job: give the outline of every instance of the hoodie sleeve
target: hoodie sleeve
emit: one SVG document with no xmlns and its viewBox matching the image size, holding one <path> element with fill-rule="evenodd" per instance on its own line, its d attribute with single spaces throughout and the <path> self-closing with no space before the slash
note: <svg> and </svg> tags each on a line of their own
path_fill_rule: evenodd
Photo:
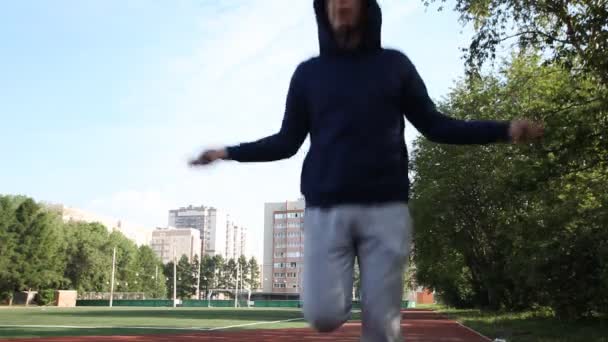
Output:
<svg viewBox="0 0 608 342">
<path fill-rule="evenodd" d="M 452 118 L 443 114 L 437 110 L 435 105 L 429 96 L 425 85 L 414 65 L 407 57 L 403 56 L 405 64 L 402 68 L 403 85 L 401 97 L 401 105 L 406 117 L 416 128 L 420 133 L 433 142 L 449 144 L 485 144 L 510 141 L 509 130 L 510 122 L 478 120 L 467 121 Z"/>
<path fill-rule="evenodd" d="M 241 162 L 261 162 L 274 161 L 288 158 L 296 154 L 304 141 L 309 131 L 308 117 L 305 104 L 302 94 L 302 88 L 300 80 L 302 72 L 301 66 L 296 69 L 291 79 L 287 96 L 284 116 L 281 127 L 278 133 L 253 142 L 243 143 L 233 146 L 227 148 L 228 158 L 229 159 Z"/>
</svg>

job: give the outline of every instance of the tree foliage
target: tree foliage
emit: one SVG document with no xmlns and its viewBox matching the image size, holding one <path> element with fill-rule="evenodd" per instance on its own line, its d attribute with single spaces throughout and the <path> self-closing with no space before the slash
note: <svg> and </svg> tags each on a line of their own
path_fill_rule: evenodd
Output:
<svg viewBox="0 0 608 342">
<path fill-rule="evenodd" d="M 16 196 L 0 196 L 0 293 L 4 298 L 14 292 L 32 289 L 47 294 L 57 289 L 74 289 L 80 292 L 109 292 L 113 249 L 117 250 L 116 256 L 115 292 L 145 292 L 147 297 L 160 297 L 164 292 L 164 284 L 151 281 L 157 265 L 163 265 L 149 247 L 138 247 L 119 232 L 109 233 L 106 227 L 98 223 L 70 222 L 64 223 L 56 213 L 26 197 Z"/>
<path fill-rule="evenodd" d="M 196 292 L 196 274 L 193 270 L 192 265 L 189 261 L 188 256 L 182 255 L 177 264 L 177 296 L 182 299 L 191 298 Z"/>
<path fill-rule="evenodd" d="M 191 263 L 185 255 L 180 258 L 177 267 L 177 297 L 183 299 L 192 297 L 196 292 L 198 283 L 201 298 L 206 298 L 210 290 L 215 289 L 226 289 L 231 290 L 235 289 L 237 281 L 237 265 L 240 265 L 241 269 L 238 274 L 238 287 L 251 288 L 255 288 L 251 284 L 259 285 L 259 266 L 254 257 L 248 261 L 243 255 L 237 259 L 224 260 L 222 256 L 217 255 L 215 256 L 204 255 L 199 263 L 197 255 Z M 173 294 L 173 264 L 170 263 L 165 266 L 164 273 L 166 280 L 167 297 L 172 298 Z M 200 273 L 200 283 L 198 278 Z"/>
<path fill-rule="evenodd" d="M 605 135 L 608 128 L 608 94 L 593 75 L 572 77 L 571 71 L 560 64 L 544 65 L 538 55 L 523 54 L 515 58 L 498 72 L 467 80 L 458 85 L 442 104 L 442 109 L 456 117 L 466 119 L 510 119 L 526 116 L 544 121 L 548 127 L 545 142 L 540 145 L 522 146 L 498 145 L 475 147 L 437 145 L 422 139 L 417 140 L 413 168 L 415 174 L 412 195 L 412 210 L 416 224 L 415 241 L 415 257 L 417 281 L 438 291 L 447 303 L 455 305 L 475 305 L 493 308 L 521 309 L 536 305 L 549 305 L 562 317 L 577 317 L 599 311 L 608 312 L 608 233 L 605 229 L 608 225 L 608 139 Z"/>
<path fill-rule="evenodd" d="M 0 196 L 0 291 L 6 296 L 14 291 L 18 291 L 51 287 L 55 287 L 62 283 L 63 278 L 62 273 L 63 269 L 61 251 L 64 243 L 60 238 L 62 227 L 56 216 L 46 210 L 30 199 L 19 197 Z"/>
<path fill-rule="evenodd" d="M 569 69 L 576 68 L 596 76 L 604 85 L 608 85 L 608 3 L 604 0 L 540 0 L 457 0 L 455 7 L 463 23 L 472 23 L 475 29 L 475 35 L 468 49 L 465 50 L 467 63 L 471 70 L 478 70 L 485 61 L 495 58 L 498 47 L 514 40 L 519 48 L 524 51 L 531 47 L 543 51 L 549 62 L 558 62 Z M 444 3 L 446 0 L 422 0 L 427 4 L 438 2 Z"/>
<path fill-rule="evenodd" d="M 166 293 L 165 283 L 163 273 L 163 265 L 152 249 L 148 246 L 140 246 L 138 250 L 136 262 L 136 284 L 138 292 L 144 292 L 147 298 L 163 298 Z"/>
<path fill-rule="evenodd" d="M 107 230 L 103 225 L 95 223 L 71 222 L 65 226 L 67 244 L 66 245 L 65 254 L 66 262 L 64 274 L 67 280 L 66 285 L 80 292 L 110 292 L 110 284 L 112 261 L 112 247 L 108 244 L 109 238 L 109 234 Z M 119 282 L 122 280 L 118 276 Z"/>
<path fill-rule="evenodd" d="M 259 265 L 255 257 L 251 257 L 251 258 L 248 262 L 248 270 L 249 272 L 246 280 L 248 285 L 251 289 L 259 289 L 260 287 L 260 270 Z"/>
<path fill-rule="evenodd" d="M 472 305 L 514 309 L 530 307 L 534 305 L 549 305 L 562 317 L 572 318 L 608 311 L 608 255 L 607 210 L 608 110 L 608 8 L 606 0 L 544 1 L 516 0 L 456 0 L 455 8 L 464 24 L 473 24 L 475 34 L 465 53 L 468 75 L 442 103 L 443 110 L 461 118 L 509 119 L 527 117 L 543 120 L 548 128 L 543 145 L 518 147 L 514 146 L 456 147 L 436 145 L 418 140 L 414 166 L 415 176 L 412 205 L 417 227 L 415 235 L 416 280 L 437 290 L 446 302 L 456 305 Z M 482 71 L 483 64 L 495 60 L 497 49 L 507 47 L 512 42 L 512 60 L 498 70 Z M 428 5 L 446 0 L 422 0 Z"/>
</svg>

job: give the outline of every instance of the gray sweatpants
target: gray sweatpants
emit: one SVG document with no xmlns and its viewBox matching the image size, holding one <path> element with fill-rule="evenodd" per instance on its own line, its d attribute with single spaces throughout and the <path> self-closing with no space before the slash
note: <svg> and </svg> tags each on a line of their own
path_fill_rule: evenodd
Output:
<svg viewBox="0 0 608 342">
<path fill-rule="evenodd" d="M 304 316 L 311 326 L 320 332 L 329 332 L 336 329 L 349 319 L 352 304 L 353 272 L 355 257 L 359 260 L 361 283 L 362 309 L 362 342 L 385 342 L 402 341 L 400 325 L 401 318 L 400 309 L 403 287 L 403 276 L 405 264 L 410 251 L 412 232 L 408 206 L 404 203 L 392 203 L 383 205 L 369 206 L 350 205 L 333 207 L 328 209 L 306 208 L 304 226 L 305 243 L 304 248 L 304 265 L 302 291 Z"/>
</svg>

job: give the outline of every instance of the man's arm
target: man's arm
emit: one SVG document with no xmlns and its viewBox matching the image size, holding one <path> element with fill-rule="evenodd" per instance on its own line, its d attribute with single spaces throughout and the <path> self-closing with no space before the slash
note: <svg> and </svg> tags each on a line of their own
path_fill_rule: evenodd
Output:
<svg viewBox="0 0 608 342">
<path fill-rule="evenodd" d="M 479 120 L 475 121 L 458 120 L 447 116 L 438 111 L 435 105 L 428 95 L 426 87 L 415 67 L 408 58 L 404 57 L 402 69 L 403 85 L 401 97 L 401 105 L 406 117 L 417 129 L 421 133 L 430 140 L 438 143 L 455 144 L 485 144 L 499 142 L 507 142 L 512 141 L 510 131 L 511 123 L 509 122 Z"/>
<path fill-rule="evenodd" d="M 284 116 L 281 127 L 278 133 L 256 141 L 241 144 L 221 149 L 204 151 L 198 158 L 189 163 L 194 166 L 208 164 L 219 159 L 227 159 L 242 162 L 261 162 L 274 161 L 288 158 L 294 155 L 298 151 L 305 139 L 309 131 L 309 121 L 305 102 L 302 95 L 302 89 L 299 79 L 302 75 L 299 67 L 294 73 L 291 80 L 286 101 L 286 106 Z"/>
</svg>

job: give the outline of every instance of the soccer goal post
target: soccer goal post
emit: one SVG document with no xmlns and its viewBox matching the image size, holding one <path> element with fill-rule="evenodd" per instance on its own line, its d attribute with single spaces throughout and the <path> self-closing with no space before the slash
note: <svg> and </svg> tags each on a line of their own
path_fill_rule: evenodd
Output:
<svg viewBox="0 0 608 342">
<path fill-rule="evenodd" d="M 252 307 L 253 303 L 251 300 L 251 289 L 241 289 L 237 291 L 234 289 L 209 289 L 207 296 L 207 307 Z"/>
</svg>

